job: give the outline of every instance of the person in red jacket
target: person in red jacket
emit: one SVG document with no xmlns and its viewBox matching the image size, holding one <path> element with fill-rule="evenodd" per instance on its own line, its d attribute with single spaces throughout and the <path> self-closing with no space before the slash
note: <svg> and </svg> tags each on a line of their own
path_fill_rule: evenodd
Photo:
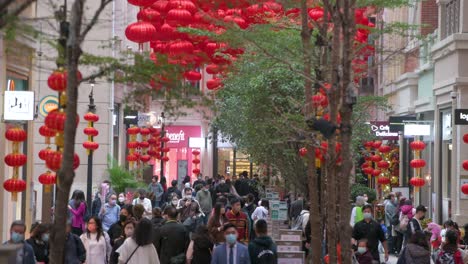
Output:
<svg viewBox="0 0 468 264">
<path fill-rule="evenodd" d="M 234 197 L 231 201 L 232 210 L 231 210 L 225 214 L 230 223 L 234 224 L 237 228 L 238 234 L 238 241 L 247 244 L 249 241 L 249 221 L 248 217 L 245 213 L 241 211 L 241 203 L 239 199 Z"/>
</svg>

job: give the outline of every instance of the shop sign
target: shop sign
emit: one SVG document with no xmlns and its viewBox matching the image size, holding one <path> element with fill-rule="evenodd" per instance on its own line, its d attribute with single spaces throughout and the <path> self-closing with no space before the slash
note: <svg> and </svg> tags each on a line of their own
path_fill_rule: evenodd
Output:
<svg viewBox="0 0 468 264">
<path fill-rule="evenodd" d="M 53 110 L 57 109 L 59 101 L 57 96 L 53 95 L 48 95 L 41 99 L 41 100 L 38 107 L 39 113 L 41 116 L 45 117 Z"/>
<path fill-rule="evenodd" d="M 170 140 L 167 145 L 170 148 L 185 148 L 189 147 L 189 141 L 188 139 L 193 137 L 196 138 L 200 138 L 201 136 L 201 127 L 199 126 L 170 126 L 165 128 L 166 132 L 165 134 Z"/>
<path fill-rule="evenodd" d="M 30 121 L 34 119 L 34 92 L 30 91 L 4 91 L 4 120 L 17 121 Z"/>
<path fill-rule="evenodd" d="M 468 109 L 455 109 L 454 120 L 455 125 L 468 125 Z"/>
<path fill-rule="evenodd" d="M 407 136 L 430 136 L 431 134 L 431 126 L 426 124 L 405 124 L 404 127 L 404 135 Z"/>
<path fill-rule="evenodd" d="M 385 121 L 371 121 L 370 123 L 370 127 L 372 132 L 375 136 L 380 138 L 383 140 L 398 140 L 398 132 L 394 132 L 390 130 L 390 126 L 389 122 Z"/>
</svg>

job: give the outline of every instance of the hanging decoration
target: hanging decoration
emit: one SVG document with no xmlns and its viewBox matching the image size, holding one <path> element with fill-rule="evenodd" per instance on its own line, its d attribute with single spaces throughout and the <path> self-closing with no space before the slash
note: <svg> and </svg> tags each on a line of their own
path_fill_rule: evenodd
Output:
<svg viewBox="0 0 468 264">
<path fill-rule="evenodd" d="M 410 147 L 413 151 L 413 155 L 414 159 L 410 161 L 410 167 L 414 169 L 414 175 L 410 182 L 411 185 L 414 186 L 414 192 L 418 192 L 420 187 L 424 186 L 425 182 L 421 177 L 421 169 L 426 166 L 426 164 L 425 160 L 421 159 L 421 151 L 424 150 L 425 146 L 426 146 L 424 142 L 419 140 L 416 136 L 414 141 L 410 143 Z"/>
<path fill-rule="evenodd" d="M 17 201 L 17 193 L 22 192 L 26 190 L 26 182 L 19 178 L 19 168 L 26 164 L 27 159 L 26 155 L 20 153 L 20 144 L 26 140 L 27 135 L 25 130 L 19 127 L 13 127 L 6 130 L 5 137 L 7 140 L 12 142 L 12 153 L 5 156 L 4 160 L 6 165 L 13 167 L 13 173 L 12 177 L 4 182 L 3 185 L 4 189 L 12 194 L 12 201 Z"/>
<path fill-rule="evenodd" d="M 90 112 L 86 114 L 83 117 L 88 123 L 87 127 L 83 130 L 84 134 L 88 136 L 88 140 L 83 143 L 83 147 L 88 150 L 86 151 L 89 156 L 91 153 L 99 148 L 99 144 L 98 143 L 94 141 L 94 137 L 98 135 L 98 131 L 94 128 L 94 123 L 99 121 L 99 117 L 97 114 Z"/>
<path fill-rule="evenodd" d="M 196 176 L 198 176 L 200 173 L 199 165 L 200 163 L 199 154 L 200 156 L 200 151 L 198 149 L 194 149 L 192 152 L 193 157 L 192 162 L 194 167 L 192 171 L 192 173 Z"/>
<path fill-rule="evenodd" d="M 138 142 L 135 140 L 137 140 L 137 136 L 141 129 L 135 126 L 131 126 L 127 129 L 127 133 L 129 136 L 129 142 L 127 143 L 127 147 L 129 151 L 129 153 L 126 158 L 129 163 L 129 168 L 131 171 L 134 167 L 135 162 L 138 161 L 138 157 L 136 154 L 136 150 L 139 146 Z"/>
</svg>

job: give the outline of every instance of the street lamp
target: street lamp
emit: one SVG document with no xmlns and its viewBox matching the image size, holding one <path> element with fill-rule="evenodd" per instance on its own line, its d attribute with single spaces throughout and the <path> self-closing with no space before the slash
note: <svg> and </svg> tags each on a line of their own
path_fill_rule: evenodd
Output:
<svg viewBox="0 0 468 264">
<path fill-rule="evenodd" d="M 88 208 L 91 208 L 92 204 L 92 176 L 93 156 L 93 150 L 89 150 L 88 153 L 87 175 L 87 204 Z M 89 82 L 91 87 L 91 91 L 89 95 L 89 97 L 88 112 L 95 113 L 96 111 L 96 106 L 94 102 L 93 92 L 95 84 L 95 80 L 91 79 Z M 94 122 L 90 122 L 90 126 L 92 127 Z"/>
<path fill-rule="evenodd" d="M 161 112 L 161 114 L 159 118 L 159 122 L 161 123 L 161 136 L 160 134 L 161 142 L 161 153 L 160 158 L 161 156 L 160 165 L 160 178 L 161 180 L 163 176 L 164 178 L 164 154 L 163 150 L 164 146 L 165 145 L 163 140 L 162 140 L 165 135 L 165 117 L 164 112 Z"/>
</svg>

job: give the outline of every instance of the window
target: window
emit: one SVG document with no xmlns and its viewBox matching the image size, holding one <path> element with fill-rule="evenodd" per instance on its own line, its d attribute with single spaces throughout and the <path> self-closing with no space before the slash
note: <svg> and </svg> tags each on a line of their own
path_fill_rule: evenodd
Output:
<svg viewBox="0 0 468 264">
<path fill-rule="evenodd" d="M 442 35 L 442 39 L 443 39 L 455 33 L 459 33 L 460 13 L 460 0 L 449 0 L 444 6 L 443 15 L 443 19 L 441 27 L 443 30 Z"/>
</svg>

